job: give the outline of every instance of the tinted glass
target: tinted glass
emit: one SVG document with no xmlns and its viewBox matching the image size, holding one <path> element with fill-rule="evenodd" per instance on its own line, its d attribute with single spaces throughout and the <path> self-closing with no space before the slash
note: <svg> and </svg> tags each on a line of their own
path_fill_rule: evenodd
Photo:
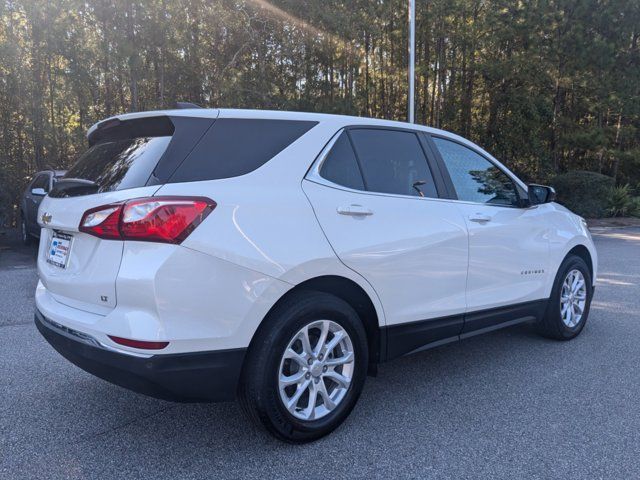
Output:
<svg viewBox="0 0 640 480">
<path fill-rule="evenodd" d="M 141 137 L 104 141 L 93 146 L 82 155 L 74 166 L 68 171 L 59 185 L 68 179 L 79 179 L 85 181 L 92 182 L 96 188 L 92 193 L 126 189 L 145 185 L 158 161 L 165 151 L 171 140 L 171 136 L 164 136 L 160 137 Z"/>
<path fill-rule="evenodd" d="M 229 178 L 246 174 L 260 167 L 291 144 L 318 123 L 317 122 L 255 119 L 218 119 L 194 149 L 174 173 L 169 181 L 173 183 Z"/>
<path fill-rule="evenodd" d="M 367 190 L 377 192 L 416 196 L 437 197 L 435 186 L 425 157 L 416 134 L 403 131 L 376 129 L 352 129 L 350 133 L 362 170 Z"/>
<path fill-rule="evenodd" d="M 518 206 L 518 196 L 514 184 L 506 174 L 492 163 L 479 154 L 468 148 L 454 142 L 439 138 L 433 138 L 435 143 L 443 158 L 455 189 L 459 200 L 499 205 Z"/>
<path fill-rule="evenodd" d="M 44 189 L 46 193 L 47 192 L 49 191 L 49 176 L 46 174 L 39 174 L 34 180 L 31 186 L 31 189 L 40 188 Z"/>
<path fill-rule="evenodd" d="M 349 139 L 346 133 L 342 133 L 327 156 L 323 163 L 319 174 L 324 178 L 334 183 L 348 187 L 353 189 L 364 190 L 364 186 L 361 174 Z"/>
</svg>

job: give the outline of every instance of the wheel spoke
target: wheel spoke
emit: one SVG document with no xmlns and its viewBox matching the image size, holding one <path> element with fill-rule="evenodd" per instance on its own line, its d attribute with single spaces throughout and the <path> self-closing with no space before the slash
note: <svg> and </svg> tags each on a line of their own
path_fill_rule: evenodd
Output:
<svg viewBox="0 0 640 480">
<path fill-rule="evenodd" d="M 350 383 L 349 379 L 343 375 L 335 371 L 328 371 L 325 375 L 326 378 L 328 378 L 337 383 L 342 387 L 348 387 Z"/>
<path fill-rule="evenodd" d="M 572 291 L 575 291 L 580 280 L 580 275 L 579 275 L 575 273 L 574 272 L 571 285 Z"/>
<path fill-rule="evenodd" d="M 349 363 L 353 360 L 354 356 L 352 352 L 349 352 L 344 355 L 340 357 L 334 358 L 330 358 L 325 361 L 325 365 L 330 366 L 328 367 L 333 367 Z"/>
<path fill-rule="evenodd" d="M 306 366 L 307 363 L 304 357 L 300 354 L 296 352 L 291 348 L 289 348 L 285 351 L 284 358 L 286 359 L 290 359 L 302 366 Z"/>
<path fill-rule="evenodd" d="M 308 388 L 311 383 L 311 380 L 306 380 L 303 384 L 299 385 L 296 391 L 293 396 L 289 398 L 287 403 L 287 407 L 289 411 L 294 412 L 298 402 L 300 398 L 303 394 Z"/>
<path fill-rule="evenodd" d="M 317 384 L 318 388 L 318 393 L 321 397 L 325 406 L 328 410 L 332 410 L 336 407 L 336 403 L 332 400 L 329 393 L 326 388 L 326 386 L 323 380 L 322 380 Z"/>
<path fill-rule="evenodd" d="M 314 356 L 318 356 L 320 354 L 325 343 L 329 332 L 329 323 L 327 320 L 323 320 L 322 323 L 320 336 L 314 350 Z"/>
<path fill-rule="evenodd" d="M 566 283 L 565 284 L 569 290 L 571 290 L 573 282 L 573 273 L 570 273 L 567 277 L 564 283 Z"/>
<path fill-rule="evenodd" d="M 309 329 L 307 325 L 300 333 L 300 339 L 302 343 L 303 351 L 308 356 L 313 354 L 313 350 L 310 344 L 309 335 Z"/>
<path fill-rule="evenodd" d="M 288 376 L 284 375 L 280 375 L 280 385 L 285 387 L 288 386 L 295 384 L 299 382 L 304 378 L 305 373 L 302 369 L 300 371 L 294 374 Z"/>
<path fill-rule="evenodd" d="M 330 342 L 326 345 L 325 352 L 325 356 L 328 356 L 335 348 L 345 336 L 346 334 L 342 331 L 338 332 L 336 332 Z"/>
<path fill-rule="evenodd" d="M 310 383 L 308 404 L 303 413 L 306 419 L 311 420 L 315 419 L 315 410 L 317 399 L 318 391 L 317 384 L 313 383 Z"/>
</svg>

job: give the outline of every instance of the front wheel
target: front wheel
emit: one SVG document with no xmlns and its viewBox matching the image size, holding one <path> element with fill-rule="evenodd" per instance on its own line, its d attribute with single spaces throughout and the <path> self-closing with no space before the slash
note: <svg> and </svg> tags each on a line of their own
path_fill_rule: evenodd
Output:
<svg viewBox="0 0 640 480">
<path fill-rule="evenodd" d="M 341 424 L 353 408 L 362 390 L 367 371 L 368 357 L 366 333 L 357 314 L 349 304 L 332 295 L 319 292 L 301 292 L 288 298 L 269 315 L 248 352 L 240 392 L 241 403 L 251 418 L 258 422 L 279 439 L 293 443 L 302 443 L 315 440 L 331 432 Z"/>
<path fill-rule="evenodd" d="M 545 315 L 540 324 L 540 331 L 544 336 L 560 340 L 569 340 L 576 337 L 583 329 L 589 313 L 593 292 L 592 281 L 589 269 L 584 260 L 578 256 L 570 255 L 563 262 L 556 277 Z"/>
</svg>

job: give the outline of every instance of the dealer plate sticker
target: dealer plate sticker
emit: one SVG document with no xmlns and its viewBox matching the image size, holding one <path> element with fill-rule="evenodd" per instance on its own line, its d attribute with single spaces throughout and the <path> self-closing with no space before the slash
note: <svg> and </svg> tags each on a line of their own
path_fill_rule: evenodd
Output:
<svg viewBox="0 0 640 480">
<path fill-rule="evenodd" d="M 54 232 L 50 244 L 46 261 L 51 264 L 61 268 L 66 268 L 71 248 L 72 236 L 56 232 Z"/>
</svg>

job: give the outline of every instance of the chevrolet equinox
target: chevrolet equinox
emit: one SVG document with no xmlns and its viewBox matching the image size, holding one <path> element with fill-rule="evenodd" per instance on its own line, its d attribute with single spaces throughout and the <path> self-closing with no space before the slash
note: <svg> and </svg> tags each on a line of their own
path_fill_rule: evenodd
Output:
<svg viewBox="0 0 640 480">
<path fill-rule="evenodd" d="M 84 370 L 123 387 L 152 396 L 175 401 L 220 401 L 238 398 L 249 416 L 278 438 L 295 443 L 311 441 L 329 433 L 344 421 L 360 396 L 367 374 L 375 374 L 378 363 L 521 322 L 534 322 L 545 336 L 564 341 L 578 336 L 587 321 L 597 268 L 596 251 L 584 220 L 555 202 L 553 188 L 524 183 L 482 148 L 452 133 L 413 124 L 325 114 L 214 109 L 183 109 L 119 115 L 95 124 L 88 132 L 89 148 L 41 202 L 38 213 L 40 236 L 35 321 L 40 332 L 59 353 Z"/>
</svg>

